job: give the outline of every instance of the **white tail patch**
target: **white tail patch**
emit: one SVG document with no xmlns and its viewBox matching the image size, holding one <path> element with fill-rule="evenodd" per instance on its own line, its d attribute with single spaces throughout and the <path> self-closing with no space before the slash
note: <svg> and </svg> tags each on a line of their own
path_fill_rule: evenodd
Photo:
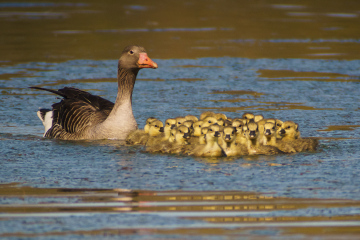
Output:
<svg viewBox="0 0 360 240">
<path fill-rule="evenodd" d="M 41 109 L 38 112 L 37 110 L 37 115 L 42 122 L 44 126 L 45 130 L 43 137 L 46 133 L 52 126 L 53 118 L 53 111 L 49 110 Z"/>
</svg>

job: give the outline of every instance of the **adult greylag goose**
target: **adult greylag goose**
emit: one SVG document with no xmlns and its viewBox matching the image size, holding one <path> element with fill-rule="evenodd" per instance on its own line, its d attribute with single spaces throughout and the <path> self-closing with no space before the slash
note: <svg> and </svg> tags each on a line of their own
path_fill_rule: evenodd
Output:
<svg viewBox="0 0 360 240">
<path fill-rule="evenodd" d="M 130 132 L 137 129 L 137 124 L 132 111 L 132 95 L 135 82 L 139 70 L 143 68 L 158 68 L 157 64 L 148 57 L 144 48 L 140 46 L 129 46 L 124 49 L 118 62 L 118 72 L 117 76 L 118 82 L 118 92 L 115 104 L 103 98 L 75 88 L 66 87 L 58 90 L 54 90 L 37 87 L 30 87 L 34 89 L 49 91 L 58 95 L 64 98 L 58 103 L 52 104 L 52 110 L 39 110 L 38 115 L 45 127 L 44 137 L 68 140 L 101 139 L 125 139 Z M 50 118 L 51 124 L 48 123 Z"/>
</svg>

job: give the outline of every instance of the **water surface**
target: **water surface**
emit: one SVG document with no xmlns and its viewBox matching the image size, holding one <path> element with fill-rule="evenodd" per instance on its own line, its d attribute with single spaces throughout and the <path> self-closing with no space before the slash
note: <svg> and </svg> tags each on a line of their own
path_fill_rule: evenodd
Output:
<svg viewBox="0 0 360 240">
<path fill-rule="evenodd" d="M 236 239 L 243 237 L 251 239 L 359 239 L 360 143 L 359 85 L 360 75 L 359 27 L 360 4 L 356 1 L 300 1 L 292 2 L 236 1 L 170 1 L 163 3 L 140 1 L 105 1 L 99 2 L 90 0 L 59 3 L 46 1 L 18 2 L 0 1 L 1 44 L 0 69 L 0 234 L 2 238 L 57 239 L 105 239 L 124 237 L 131 239 Z M 318 152 L 268 156 L 249 156 L 233 158 L 198 158 L 183 156 L 144 153 L 141 146 L 125 146 L 119 141 L 61 141 L 42 138 L 43 127 L 36 115 L 38 107 L 49 107 L 60 99 L 49 93 L 32 90 L 27 87 L 34 86 L 58 89 L 68 85 L 82 89 L 114 101 L 116 96 L 116 76 L 117 58 L 125 45 L 138 44 L 145 46 L 150 57 L 158 63 L 159 68 L 141 70 L 133 93 L 133 110 L 140 128 L 148 117 L 157 117 L 163 121 L 167 118 L 191 114 L 198 115 L 207 110 L 225 113 L 229 117 L 241 116 L 245 111 L 299 123 L 302 136 L 321 138 Z"/>
</svg>

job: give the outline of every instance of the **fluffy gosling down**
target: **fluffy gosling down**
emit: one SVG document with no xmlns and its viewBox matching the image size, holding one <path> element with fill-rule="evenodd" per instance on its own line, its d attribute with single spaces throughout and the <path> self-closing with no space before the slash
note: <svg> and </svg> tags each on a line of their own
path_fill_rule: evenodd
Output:
<svg viewBox="0 0 360 240">
<path fill-rule="evenodd" d="M 144 129 L 139 129 L 130 133 L 126 139 L 127 145 L 142 145 L 146 146 L 146 151 L 154 153 L 180 154 L 198 157 L 229 157 L 249 155 L 269 155 L 295 153 L 307 151 L 316 151 L 318 144 L 318 140 L 314 138 L 302 138 L 299 129 L 299 124 L 292 121 L 283 121 L 279 119 L 271 118 L 266 118 L 260 114 L 255 114 L 247 112 L 238 117 L 229 118 L 224 114 L 207 111 L 203 113 L 198 117 L 191 115 L 165 119 L 165 124 L 158 119 L 151 117 L 147 119 Z"/>
</svg>

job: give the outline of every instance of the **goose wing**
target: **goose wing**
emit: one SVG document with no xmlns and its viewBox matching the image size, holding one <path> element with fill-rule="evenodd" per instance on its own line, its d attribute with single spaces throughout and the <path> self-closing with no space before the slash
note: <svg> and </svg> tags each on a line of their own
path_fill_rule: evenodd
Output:
<svg viewBox="0 0 360 240">
<path fill-rule="evenodd" d="M 70 135 L 76 135 L 79 137 L 86 127 L 94 125 L 105 120 L 113 108 L 115 104 L 103 98 L 75 88 L 67 87 L 57 90 L 55 90 L 37 87 L 30 87 L 34 89 L 49 91 L 64 98 L 61 101 L 52 105 L 53 115 L 53 119 L 52 126 L 44 136 L 48 137 L 66 139 L 71 139 Z"/>
</svg>

